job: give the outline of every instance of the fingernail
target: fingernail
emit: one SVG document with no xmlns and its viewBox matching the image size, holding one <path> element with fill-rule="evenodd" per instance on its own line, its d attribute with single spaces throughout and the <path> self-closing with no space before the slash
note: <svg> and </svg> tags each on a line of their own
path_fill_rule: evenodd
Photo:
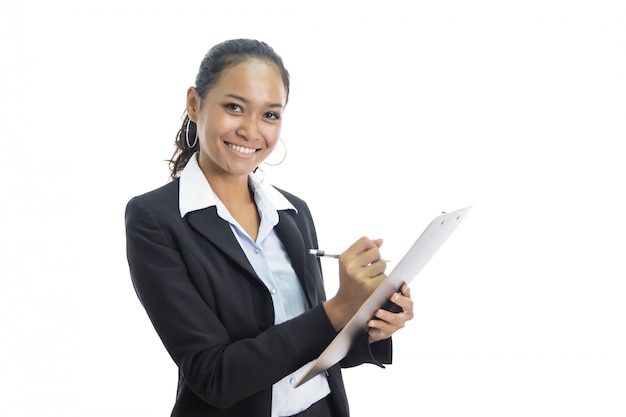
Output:
<svg viewBox="0 0 626 417">
<path fill-rule="evenodd" d="M 395 293 L 393 297 L 393 301 L 397 301 L 399 297 L 399 294 L 397 293 Z"/>
</svg>

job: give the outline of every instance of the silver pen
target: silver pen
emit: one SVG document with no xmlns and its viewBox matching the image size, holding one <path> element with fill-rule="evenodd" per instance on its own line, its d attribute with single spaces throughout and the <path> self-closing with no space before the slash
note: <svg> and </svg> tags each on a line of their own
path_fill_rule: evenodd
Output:
<svg viewBox="0 0 626 417">
<path fill-rule="evenodd" d="M 323 250 L 317 249 L 309 249 L 309 254 L 319 257 L 321 257 L 339 258 L 339 254 L 331 254 L 327 253 Z M 382 261 L 386 262 L 390 262 L 389 260 L 381 259 Z"/>
</svg>

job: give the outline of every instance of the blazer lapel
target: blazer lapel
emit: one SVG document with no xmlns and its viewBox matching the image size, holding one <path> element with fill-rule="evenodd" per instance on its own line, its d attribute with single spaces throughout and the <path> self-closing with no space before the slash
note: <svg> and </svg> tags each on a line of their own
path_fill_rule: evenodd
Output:
<svg viewBox="0 0 626 417">
<path fill-rule="evenodd" d="M 207 208 L 189 213 L 186 217 L 190 225 L 199 233 L 227 256 L 234 260 L 250 274 L 258 279 L 257 275 L 237 241 L 228 223 L 218 216 L 216 206 Z"/>
<path fill-rule="evenodd" d="M 191 227 L 227 256 L 235 261 L 253 277 L 260 281 L 258 277 L 232 232 L 228 223 L 219 217 L 215 206 L 192 212 L 186 215 L 187 220 Z M 313 280 L 306 280 L 306 249 L 303 237 L 292 215 L 286 211 L 279 210 L 279 222 L 275 229 L 278 236 L 281 240 L 290 259 L 293 267 L 304 290 L 309 306 L 313 305 L 311 296 L 315 291 Z"/>
</svg>

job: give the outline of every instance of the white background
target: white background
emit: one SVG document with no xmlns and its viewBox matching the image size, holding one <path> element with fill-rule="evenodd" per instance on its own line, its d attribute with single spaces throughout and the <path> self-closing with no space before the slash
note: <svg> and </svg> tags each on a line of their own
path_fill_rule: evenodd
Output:
<svg viewBox="0 0 626 417">
<path fill-rule="evenodd" d="M 397 260 L 436 214 L 472 205 L 471 214 L 411 285 L 417 316 L 395 339 L 394 364 L 383 370 L 368 365 L 344 371 L 354 417 L 394 412 L 406 416 L 626 416 L 626 200 L 624 194 L 626 125 L 626 9 L 621 1 L 506 1 L 262 2 L 56 1 L 0 0 L 0 416 L 168 416 L 174 401 L 177 373 L 134 293 L 126 264 L 123 213 L 127 199 L 166 183 L 173 140 L 182 115 L 186 88 L 192 84 L 201 58 L 211 45 L 236 36 L 264 39 L 282 55 L 292 76 L 292 91 L 282 130 L 289 153 L 282 166 L 264 169 L 269 181 L 306 199 L 315 217 L 322 248 L 340 252 L 359 236 L 384 237 L 383 256 Z M 336 287 L 336 263 L 323 260 L 330 296 Z"/>
</svg>

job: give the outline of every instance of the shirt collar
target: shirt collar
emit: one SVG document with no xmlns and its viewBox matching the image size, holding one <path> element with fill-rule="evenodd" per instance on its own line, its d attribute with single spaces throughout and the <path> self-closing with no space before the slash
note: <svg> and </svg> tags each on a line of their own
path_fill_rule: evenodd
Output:
<svg viewBox="0 0 626 417">
<path fill-rule="evenodd" d="M 199 166 L 197 158 L 198 154 L 197 151 L 190 159 L 180 175 L 179 204 L 179 209 L 181 218 L 190 212 L 218 205 L 217 204 L 217 197 L 210 186 Z M 255 193 L 255 200 L 257 204 L 263 211 L 265 207 L 277 210 L 297 210 L 281 193 L 254 173 L 249 173 L 249 181 Z"/>
</svg>

